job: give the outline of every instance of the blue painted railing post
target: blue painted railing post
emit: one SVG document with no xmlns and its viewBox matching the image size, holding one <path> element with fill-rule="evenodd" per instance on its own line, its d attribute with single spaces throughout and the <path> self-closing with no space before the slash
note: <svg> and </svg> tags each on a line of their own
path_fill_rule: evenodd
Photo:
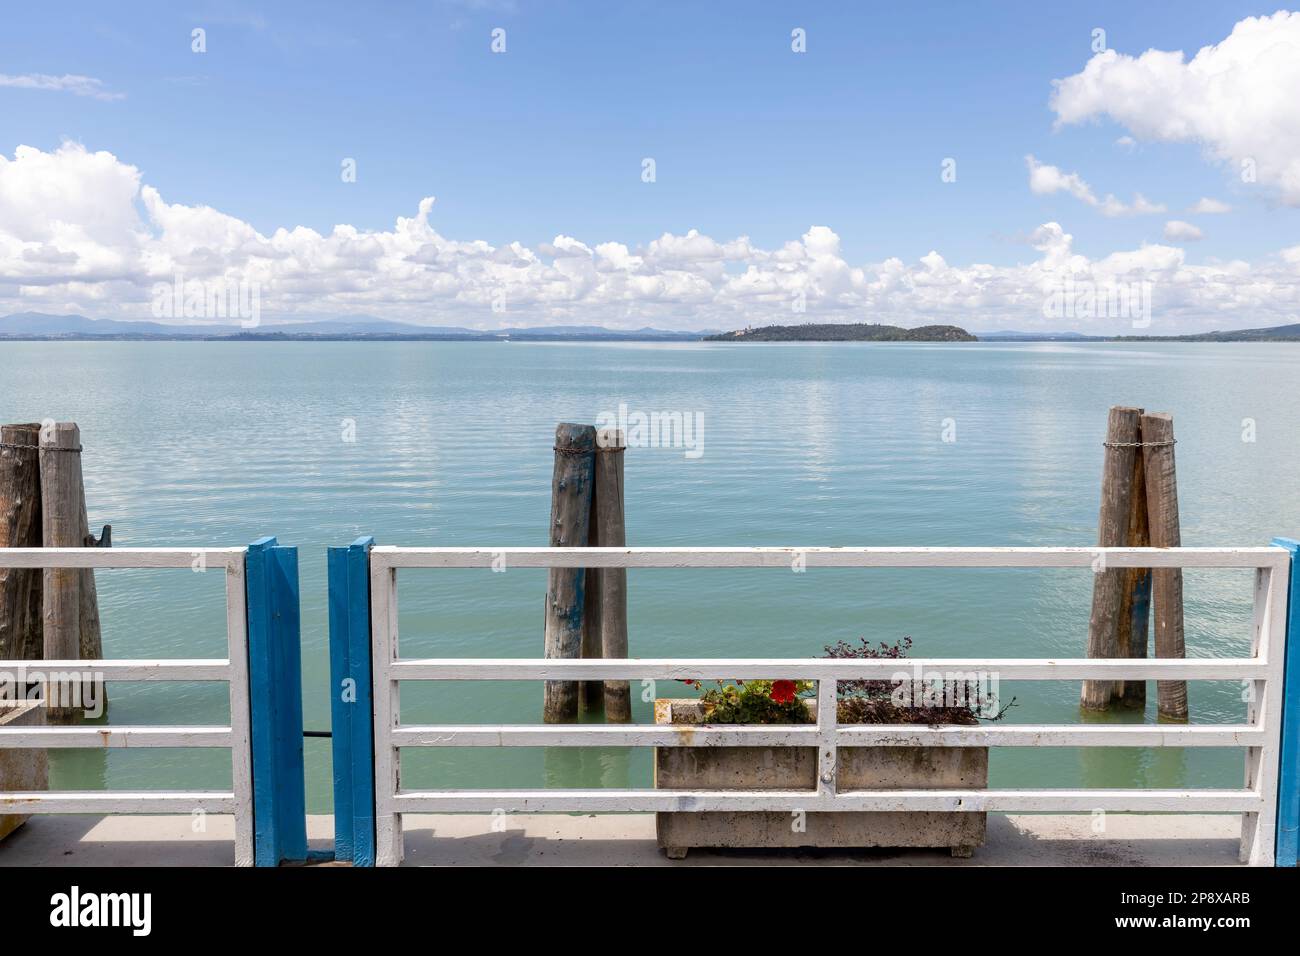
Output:
<svg viewBox="0 0 1300 956">
<path fill-rule="evenodd" d="M 254 824 L 254 858 L 256 866 L 277 866 L 285 862 L 303 862 L 307 857 L 301 668 L 298 557 L 296 548 L 279 546 L 275 537 L 266 537 L 252 543 L 246 552 L 246 575 Z"/>
<path fill-rule="evenodd" d="M 1289 538 L 1275 538 L 1271 544 L 1289 549 L 1291 555 L 1287 621 L 1285 673 L 1283 688 L 1283 713 L 1275 860 L 1276 866 L 1295 867 L 1300 849 L 1300 570 L 1297 566 L 1300 542 Z"/>
<path fill-rule="evenodd" d="M 375 866 L 375 833 L 370 621 L 369 550 L 374 544 L 374 537 L 362 537 L 347 547 L 328 548 L 330 679 L 334 791 L 335 859 L 361 866 Z"/>
</svg>

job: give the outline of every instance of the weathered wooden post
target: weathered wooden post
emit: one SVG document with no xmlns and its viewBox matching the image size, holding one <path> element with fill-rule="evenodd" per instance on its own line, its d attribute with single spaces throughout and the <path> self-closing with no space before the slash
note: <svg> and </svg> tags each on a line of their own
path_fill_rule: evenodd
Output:
<svg viewBox="0 0 1300 956">
<path fill-rule="evenodd" d="M 60 422 L 42 427 L 39 444 L 43 546 L 51 548 L 78 548 L 86 546 L 89 532 L 85 506 L 79 427 L 74 423 Z M 43 658 L 60 660 L 97 659 L 103 657 L 93 569 L 46 568 L 43 580 Z M 76 707 L 50 706 L 52 688 L 47 686 L 47 718 L 53 723 L 78 720 L 79 712 Z M 104 701 L 102 682 L 93 687 L 99 701 Z M 86 688 L 82 688 L 82 699 L 86 700 Z"/>
<path fill-rule="evenodd" d="M 82 569 L 81 574 L 80 605 L 80 633 L 79 646 L 81 660 L 102 660 L 102 630 L 97 598 L 97 591 L 93 569 Z M 103 538 L 96 538 L 89 530 L 87 507 L 83 490 L 80 502 L 80 521 L 83 532 L 83 547 L 108 547 L 111 543 L 108 525 L 103 527 Z M 107 697 L 100 696 L 100 700 L 107 706 Z M 102 695 L 102 681 L 96 688 Z"/>
<path fill-rule="evenodd" d="M 42 546 L 42 528 L 38 424 L 14 424 L 0 426 L 0 548 L 30 548 Z M 38 660 L 43 654 L 43 574 L 40 568 L 0 569 L 0 659 L 21 660 Z"/>
<path fill-rule="evenodd" d="M 43 541 L 45 547 L 81 547 L 85 538 L 80 523 L 80 431 L 74 423 L 58 423 L 42 429 L 39 453 L 41 469 Z M 76 660 L 80 658 L 81 575 L 78 569 L 48 568 L 43 571 L 43 658 L 50 660 Z M 65 690 L 72 690 L 47 684 L 45 691 L 47 721 L 54 723 L 74 722 L 79 716 L 75 708 L 67 706 L 53 706 L 53 702 L 60 701 Z"/>
<path fill-rule="evenodd" d="M 599 659 L 603 657 L 602 623 L 601 616 L 601 579 L 604 569 L 586 567 L 584 579 L 584 604 L 582 614 L 582 658 Z M 578 682 L 579 711 L 586 713 L 594 713 L 602 708 L 604 701 L 604 684 L 596 679 Z M 596 516 L 599 491 L 593 476 L 591 512 L 587 543 L 590 548 L 599 546 Z M 595 468 L 599 470 L 599 454 L 596 455 Z"/>
<path fill-rule="evenodd" d="M 1176 477 L 1172 415 L 1167 413 L 1148 413 L 1141 417 L 1146 492 L 1152 547 L 1175 548 L 1181 544 Z M 1155 657 L 1181 659 L 1185 656 L 1182 568 L 1160 568 L 1153 571 L 1152 598 L 1155 621 Z M 1157 681 L 1158 713 L 1161 718 L 1180 720 L 1189 718 L 1186 681 Z"/>
<path fill-rule="evenodd" d="M 602 547 L 626 547 L 624 497 L 624 454 L 626 446 L 624 433 L 617 429 L 602 429 L 597 436 L 593 522 L 596 529 L 596 543 Z M 606 568 L 599 571 L 601 655 L 607 659 L 625 659 L 628 655 L 627 610 L 627 573 L 625 568 Z M 605 716 L 608 722 L 631 722 L 631 711 L 629 684 L 627 680 L 604 681 Z"/>
<path fill-rule="evenodd" d="M 1117 547 L 1125 544 L 1130 522 L 1136 454 L 1140 435 L 1141 409 L 1116 406 L 1110 409 L 1105 450 L 1098 536 L 1098 547 Z M 1107 568 L 1099 556 L 1094 575 L 1094 586 L 1087 649 L 1087 658 L 1113 658 L 1117 656 L 1124 586 L 1127 578 L 1125 569 Z M 1108 708 L 1113 694 L 1112 681 L 1086 680 L 1083 685 L 1080 704 L 1086 710 L 1102 710 Z"/>
<path fill-rule="evenodd" d="M 553 547 L 585 546 L 589 541 L 595 450 L 595 428 L 588 425 L 561 423 L 556 429 L 549 544 Z M 582 568 L 553 568 L 549 570 L 545 612 L 545 658 L 580 658 L 582 650 L 585 573 Z M 545 681 L 543 718 L 545 722 L 575 721 L 578 711 L 577 681 Z"/>
<path fill-rule="evenodd" d="M 1117 656 L 1123 658 L 1146 658 L 1148 654 L 1151 583 L 1151 568 L 1131 568 L 1126 570 L 1119 624 Z M 1146 547 L 1151 545 L 1145 487 L 1144 455 L 1138 453 L 1134 458 L 1134 473 L 1129 522 L 1126 544 L 1131 547 Z M 1144 709 L 1146 700 L 1146 682 L 1142 680 L 1115 681 L 1113 697 L 1128 709 Z"/>
</svg>

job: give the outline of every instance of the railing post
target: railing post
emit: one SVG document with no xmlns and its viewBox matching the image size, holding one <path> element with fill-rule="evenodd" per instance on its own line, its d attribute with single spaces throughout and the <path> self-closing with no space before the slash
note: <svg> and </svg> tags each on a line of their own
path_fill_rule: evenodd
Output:
<svg viewBox="0 0 1300 956">
<path fill-rule="evenodd" d="M 328 548 L 330 679 L 335 835 L 335 859 L 359 866 L 375 866 L 375 816 L 370 615 L 369 554 L 375 538 L 362 536 L 349 546 Z"/>
<path fill-rule="evenodd" d="M 1284 647 L 1286 656 L 1283 688 L 1283 715 L 1281 733 L 1275 866 L 1295 867 L 1300 849 L 1300 575 L 1297 570 L 1300 541 L 1287 538 L 1275 538 L 1271 544 L 1288 549 L 1291 555 L 1286 634 Z"/>
<path fill-rule="evenodd" d="M 298 569 L 297 548 L 279 546 L 275 537 L 265 537 L 250 544 L 246 556 L 247 619 L 254 823 L 254 860 L 256 866 L 277 866 L 284 862 L 301 862 L 307 859 Z"/>
</svg>

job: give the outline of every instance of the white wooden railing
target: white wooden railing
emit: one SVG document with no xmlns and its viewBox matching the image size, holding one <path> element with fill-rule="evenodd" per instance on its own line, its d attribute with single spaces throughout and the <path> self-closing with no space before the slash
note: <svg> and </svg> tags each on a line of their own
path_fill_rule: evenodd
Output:
<svg viewBox="0 0 1300 956">
<path fill-rule="evenodd" d="M 187 747 L 227 748 L 231 751 L 232 787 L 230 791 L 137 790 L 0 792 L 0 813 L 41 814 L 231 814 L 235 821 L 235 864 L 253 864 L 253 829 L 245 575 L 245 548 L 235 548 L 82 548 L 0 549 L 0 568 L 136 568 L 200 570 L 225 573 L 227 656 L 221 659 L 153 660 L 0 660 L 0 671 L 16 682 L 19 675 L 76 675 L 74 679 L 101 681 L 222 681 L 228 683 L 231 720 L 228 726 L 126 726 L 98 725 L 0 728 L 0 749 Z"/>
<path fill-rule="evenodd" d="M 402 814 L 420 812 L 593 812 L 769 810 L 1092 812 L 1096 811 L 1227 812 L 1243 814 L 1241 859 L 1255 865 L 1273 864 L 1289 556 L 1283 548 L 500 548 L 380 548 L 370 550 L 375 751 L 376 855 L 379 865 L 396 865 L 403 856 Z M 510 659 L 402 659 L 399 654 L 397 572 L 406 568 L 743 568 L 885 568 L 1096 568 L 1102 555 L 1107 568 L 1243 568 L 1256 570 L 1252 649 L 1249 658 L 1172 660 L 1006 659 L 580 660 Z M 887 679 L 912 666 L 928 673 L 983 671 L 1003 680 L 1235 680 L 1250 688 L 1247 723 L 1232 725 L 1008 725 L 986 726 L 837 725 L 836 680 Z M 805 726 L 403 725 L 400 718 L 399 682 L 437 680 L 710 680 L 719 678 L 817 680 L 817 723 Z M 399 747 L 628 746 L 797 746 L 818 746 L 818 782 L 816 791 L 562 790 L 409 790 L 400 786 Z M 1241 789 L 1085 789 L 835 790 L 837 746 L 917 746 L 1244 747 L 1247 777 Z"/>
</svg>

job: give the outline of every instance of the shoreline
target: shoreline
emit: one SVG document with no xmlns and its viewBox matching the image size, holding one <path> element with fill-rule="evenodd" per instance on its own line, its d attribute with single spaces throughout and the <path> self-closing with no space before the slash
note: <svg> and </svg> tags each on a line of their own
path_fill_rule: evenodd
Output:
<svg viewBox="0 0 1300 956">
<path fill-rule="evenodd" d="M 703 344 L 728 346 L 777 345 L 912 345 L 923 344 L 953 346 L 972 345 L 1027 345 L 1048 343 L 1080 345 L 1126 343 L 1234 344 L 1300 345 L 1300 336 L 1284 338 L 1173 336 L 1091 336 L 1082 338 L 1065 336 L 1021 337 L 992 337 L 963 341 L 916 339 L 872 339 L 850 340 L 824 339 L 752 340 L 741 339 L 721 340 L 711 336 L 651 337 L 619 336 L 551 336 L 545 335 L 513 336 L 497 335 L 470 336 L 424 335 L 334 335 L 267 333 L 263 334 L 224 335 L 181 334 L 171 335 L 45 335 L 0 335 L 0 344 L 11 342 L 136 342 L 248 342 L 271 343 L 296 342 L 345 342 L 368 343 L 397 342 L 570 344 L 595 343 L 610 344 Z"/>
</svg>

